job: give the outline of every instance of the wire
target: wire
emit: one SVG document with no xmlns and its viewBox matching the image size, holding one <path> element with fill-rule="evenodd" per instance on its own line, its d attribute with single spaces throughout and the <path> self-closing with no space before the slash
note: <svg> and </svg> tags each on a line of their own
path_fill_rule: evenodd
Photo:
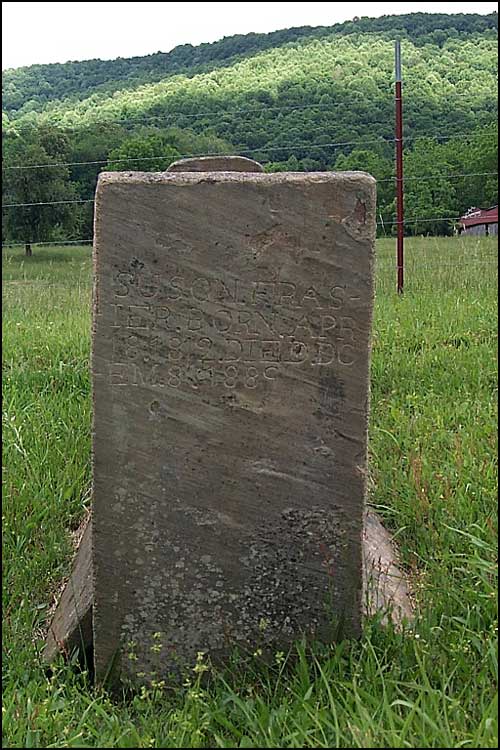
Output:
<svg viewBox="0 0 500 750">
<path fill-rule="evenodd" d="M 69 200 L 63 200 L 40 202 L 3 204 L 2 208 L 28 207 L 37 206 L 45 206 L 65 204 L 70 204 L 93 203 L 95 199 L 71 199 Z"/>
<path fill-rule="evenodd" d="M 14 203 L 6 204 L 2 204 L 2 209 L 11 208 L 68 204 L 94 203 L 94 198 L 88 199 L 77 199 L 37 202 Z M 424 175 L 404 178 L 404 181 L 413 180 L 421 181 L 432 179 L 459 179 L 473 177 L 498 175 L 498 172 L 482 172 L 480 173 L 469 173 L 450 175 Z M 391 182 L 397 178 L 394 177 L 378 180 L 376 182 Z"/>
<path fill-rule="evenodd" d="M 412 274 L 420 270 L 424 271 L 430 269 L 452 268 L 463 269 L 464 263 L 467 265 L 482 265 L 497 266 L 498 262 L 493 259 L 489 260 L 471 259 L 466 259 L 464 262 L 456 263 L 451 263 L 445 262 L 441 263 L 437 262 L 433 263 L 421 263 L 416 260 L 412 262 L 411 268 L 407 259 L 405 259 L 405 270 L 411 270 Z M 380 263 L 376 264 L 377 270 L 392 270 L 397 267 L 397 263 L 395 261 L 392 263 Z M 382 279 L 378 279 L 379 283 Z"/>
<path fill-rule="evenodd" d="M 7 247 L 25 246 L 27 244 L 40 245 L 50 245 L 54 246 L 74 244 L 79 245 L 94 243 L 92 238 L 87 239 L 42 241 L 42 242 L 32 240 L 23 242 L 17 241 L 2 243 L 2 248 Z M 447 221 L 459 222 L 458 217 L 413 217 L 404 220 L 404 224 L 411 223 L 429 223 Z M 394 225 L 398 223 L 397 221 L 377 221 L 375 225 L 384 227 L 382 226 Z"/>
<path fill-rule="evenodd" d="M 417 217 L 405 218 L 402 223 L 396 220 L 383 222 L 381 221 L 377 222 L 377 225 L 381 226 L 394 225 L 401 223 L 407 224 L 408 223 L 426 223 L 433 222 L 452 221 L 457 223 L 461 220 L 455 216 L 456 217 Z"/>
<path fill-rule="evenodd" d="M 471 177 L 486 176 L 498 175 L 498 172 L 482 172 L 478 173 L 447 174 L 424 175 L 404 177 L 403 179 L 403 183 L 409 181 L 416 181 L 434 179 L 458 179 Z M 377 182 L 391 182 L 397 179 L 395 175 L 394 177 L 377 180 Z"/>
<path fill-rule="evenodd" d="M 382 136 L 377 139 L 319 143 L 286 144 L 282 146 L 265 145 L 261 147 L 252 149 L 242 149 L 240 155 L 252 153 L 263 153 L 270 151 L 288 150 L 305 148 L 309 149 L 337 148 L 356 145 L 366 145 L 377 144 L 382 145 L 394 143 L 396 138 Z M 164 155 L 149 156 L 115 159 L 109 158 L 100 160 L 73 162 L 62 162 L 34 164 L 1 166 L 5 170 L 18 170 L 82 166 L 106 164 L 111 163 L 134 162 L 162 160 L 168 157 Z M 452 135 L 426 134 L 420 134 L 404 137 L 404 141 L 411 141 L 423 138 L 430 138 L 442 141 L 473 136 L 474 130 L 469 132 Z M 182 154 L 177 158 L 188 158 L 214 156 L 230 156 L 236 154 L 206 153 L 196 153 Z"/>
<path fill-rule="evenodd" d="M 93 239 L 77 239 L 79 240 L 43 241 L 42 242 L 30 240 L 24 242 L 16 241 L 2 243 L 2 248 L 23 246 L 27 245 L 45 246 L 76 245 L 81 245 L 91 243 L 93 243 Z"/>
<path fill-rule="evenodd" d="M 138 124 L 161 120 L 165 120 L 176 117 L 190 119 L 195 119 L 203 117 L 217 117 L 247 114 L 300 111 L 306 109 L 312 109 L 329 112 L 336 108 L 344 109 L 351 104 L 365 104 L 367 100 L 363 92 L 351 91 L 350 94 L 354 94 L 354 102 L 335 102 L 329 105 L 313 104 L 268 106 L 244 108 L 233 110 L 216 109 L 195 113 L 189 113 L 178 110 L 162 114 L 152 114 L 134 117 L 99 119 L 88 122 L 83 121 L 77 125 L 68 125 L 56 123 L 49 120 L 33 122 L 20 122 L 16 125 L 17 120 L 13 120 L 8 124 L 18 128 L 32 129 L 47 125 L 67 130 L 78 130 L 83 128 L 108 124 Z M 449 92 L 448 97 L 467 97 L 474 96 L 474 92 L 469 93 L 461 92 L 456 94 Z M 405 89 L 406 97 L 419 96 L 418 92 L 412 92 Z M 487 92 L 482 97 L 481 101 L 488 97 L 495 98 L 495 92 Z M 412 104 L 412 100 L 407 98 L 407 106 Z M 386 101 L 392 104 L 392 98 Z M 429 96 L 429 92 L 422 95 Z M 420 107 L 421 100 L 417 103 Z"/>
<path fill-rule="evenodd" d="M 244 154 L 251 153 L 259 153 L 268 151 L 294 149 L 295 148 L 316 148 L 339 147 L 362 144 L 381 144 L 393 142 L 395 138 L 387 138 L 381 137 L 378 139 L 349 141 L 333 143 L 321 143 L 311 144 L 307 143 L 299 144 L 289 144 L 282 146 L 273 146 L 269 145 L 252 149 L 244 149 L 240 151 Z M 149 156 L 117 159 L 109 158 L 103 160 L 76 162 L 66 162 L 26 165 L 17 165 L 2 167 L 6 170 L 21 169 L 30 169 L 56 167 L 94 165 L 112 163 L 149 161 L 165 159 L 166 155 L 159 155 L 157 156 Z M 181 154 L 178 158 L 218 156 L 230 156 L 236 154 L 204 153 L 191 153 L 189 154 Z"/>
<path fill-rule="evenodd" d="M 88 126 L 112 124 L 133 123 L 144 123 L 153 120 L 164 120 L 176 117 L 181 117 L 191 119 L 212 116 L 220 117 L 252 113 L 285 112 L 298 111 L 306 109 L 312 109 L 329 112 L 336 107 L 345 109 L 346 103 L 328 105 L 312 104 L 290 105 L 249 108 L 230 110 L 218 109 L 195 113 L 187 113 L 180 111 L 175 111 L 163 114 L 152 114 L 139 117 L 133 117 L 95 120 L 90 122 L 83 121 L 78 125 L 61 125 L 51 121 L 27 123 L 20 122 L 17 127 L 30 128 L 42 127 L 46 125 L 71 130 L 80 129 Z M 367 102 L 365 98 L 361 92 L 352 92 L 362 98 L 354 104 Z M 13 119 L 9 124 L 15 125 L 17 121 Z"/>
</svg>

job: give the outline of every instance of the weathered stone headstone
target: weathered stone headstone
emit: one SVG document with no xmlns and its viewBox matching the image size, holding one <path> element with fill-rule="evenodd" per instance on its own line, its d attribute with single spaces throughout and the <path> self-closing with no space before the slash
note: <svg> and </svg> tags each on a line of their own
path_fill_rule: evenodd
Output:
<svg viewBox="0 0 500 750">
<path fill-rule="evenodd" d="M 96 677 L 102 681 L 108 674 L 139 680 L 168 675 L 194 662 L 199 651 L 207 652 L 215 662 L 235 645 L 281 648 L 303 633 L 329 640 L 339 634 L 358 635 L 361 623 L 362 551 L 375 222 L 375 180 L 363 173 L 265 174 L 194 172 L 157 174 L 109 173 L 100 175 L 96 198 L 95 279 L 93 347 L 93 622 Z"/>
</svg>

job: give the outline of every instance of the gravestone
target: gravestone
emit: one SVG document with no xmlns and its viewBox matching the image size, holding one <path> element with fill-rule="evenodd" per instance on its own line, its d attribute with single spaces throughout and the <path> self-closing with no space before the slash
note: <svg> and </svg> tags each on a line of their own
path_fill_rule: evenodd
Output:
<svg viewBox="0 0 500 750">
<path fill-rule="evenodd" d="M 366 443 L 375 225 L 375 181 L 365 173 L 258 174 L 225 161 L 222 172 L 211 171 L 207 161 L 204 172 L 184 163 L 189 172 L 101 174 L 96 197 L 95 275 L 93 341 L 93 516 L 84 544 L 92 548 L 91 566 L 76 565 L 74 576 L 88 592 L 77 601 L 92 607 L 94 659 L 97 679 L 125 677 L 137 682 L 169 677 L 195 662 L 200 650 L 218 662 L 235 646 L 264 651 L 283 648 L 300 635 L 323 639 L 358 635 L 361 627 L 366 466 Z M 69 612 L 78 599 L 71 593 L 47 645 L 47 657 L 74 631 L 84 612 Z"/>
<path fill-rule="evenodd" d="M 234 645 L 280 648 L 302 634 L 330 640 L 335 634 L 358 635 L 361 623 L 362 549 L 375 222 L 375 180 L 363 173 L 265 174 L 195 171 L 163 174 L 102 173 L 96 193 L 95 294 L 93 345 L 93 484 L 94 649 L 96 676 L 121 675 L 133 679 L 166 676 L 193 662 L 201 650 L 217 662 Z"/>
</svg>

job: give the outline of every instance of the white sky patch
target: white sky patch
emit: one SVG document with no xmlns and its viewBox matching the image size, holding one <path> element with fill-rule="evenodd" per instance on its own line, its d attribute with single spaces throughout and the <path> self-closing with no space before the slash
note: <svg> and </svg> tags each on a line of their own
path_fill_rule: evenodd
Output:
<svg viewBox="0 0 500 750">
<path fill-rule="evenodd" d="M 443 13 L 472 13 L 487 14 L 497 10 L 498 4 L 490 2 L 357 3 L 353 2 L 102 2 L 3 2 L 2 57 L 2 69 L 43 63 L 66 62 L 70 60 L 107 59 L 147 55 L 160 51 L 167 52 L 181 44 L 197 45 L 203 42 L 212 42 L 227 36 L 252 32 L 267 32 L 299 26 L 327 26 L 359 16 L 377 17 L 384 15 L 420 12 Z"/>
</svg>

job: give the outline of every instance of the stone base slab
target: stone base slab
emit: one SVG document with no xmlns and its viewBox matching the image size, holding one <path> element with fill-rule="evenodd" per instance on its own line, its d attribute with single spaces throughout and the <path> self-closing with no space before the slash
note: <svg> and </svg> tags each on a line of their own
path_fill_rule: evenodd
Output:
<svg viewBox="0 0 500 750">
<path fill-rule="evenodd" d="M 386 530 L 377 514 L 372 510 L 368 510 L 365 515 L 363 542 L 363 609 L 365 617 L 381 612 L 383 624 L 392 621 L 394 625 L 399 626 L 405 621 L 411 622 L 414 615 L 407 578 L 398 566 L 397 553 L 391 534 Z M 86 525 L 75 558 L 71 574 L 54 612 L 47 636 L 43 659 L 50 664 L 60 652 L 69 657 L 77 648 L 88 653 L 92 646 L 92 609 L 93 599 L 91 565 L 91 524 L 90 519 Z"/>
</svg>

